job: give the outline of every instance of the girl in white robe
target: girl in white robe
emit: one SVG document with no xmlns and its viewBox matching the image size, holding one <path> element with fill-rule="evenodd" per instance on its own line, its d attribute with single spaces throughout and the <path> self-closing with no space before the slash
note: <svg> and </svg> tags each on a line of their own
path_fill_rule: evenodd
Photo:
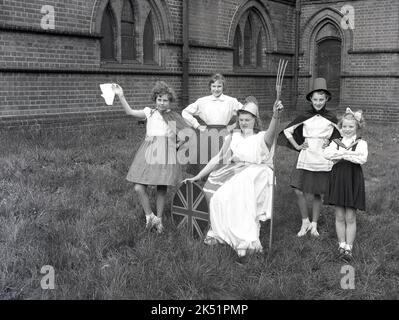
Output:
<svg viewBox="0 0 399 320">
<path fill-rule="evenodd" d="M 273 116 L 267 131 L 260 131 L 258 127 L 259 119 L 259 114 L 256 100 L 251 100 L 244 105 L 242 109 L 238 111 L 238 123 L 239 129 L 235 130 L 232 134 L 227 136 L 221 150 L 195 177 L 184 180 L 187 181 L 196 181 L 210 173 L 203 190 L 207 196 L 210 213 L 210 228 L 205 239 L 206 244 L 226 243 L 232 247 L 241 258 L 249 252 L 262 252 L 262 246 L 259 239 L 260 227 L 260 221 L 264 221 L 271 217 L 273 178 L 273 157 L 274 149 L 273 140 L 279 112 L 283 107 L 280 101 L 276 102 L 273 108 Z M 224 166 L 214 172 L 213 170 L 222 158 Z"/>
</svg>

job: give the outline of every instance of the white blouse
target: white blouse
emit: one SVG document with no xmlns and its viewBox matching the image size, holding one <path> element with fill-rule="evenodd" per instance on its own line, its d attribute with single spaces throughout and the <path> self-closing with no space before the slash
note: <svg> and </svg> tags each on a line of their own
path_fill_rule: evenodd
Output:
<svg viewBox="0 0 399 320">
<path fill-rule="evenodd" d="M 330 138 L 336 125 L 327 119 L 317 114 L 301 123 L 299 123 L 284 130 L 284 135 L 288 138 L 292 137 L 295 129 L 300 125 L 303 124 L 303 136 L 308 144 L 308 148 L 300 151 L 297 163 L 297 169 L 303 169 L 311 171 L 330 171 L 333 165 L 332 161 L 326 159 L 323 155 L 323 151 L 322 147 L 325 141 Z"/>
<path fill-rule="evenodd" d="M 367 162 L 368 152 L 368 147 L 367 142 L 363 140 L 359 140 L 356 147 L 355 152 L 351 150 L 353 145 L 356 140 L 356 136 L 349 138 L 342 138 L 341 142 L 344 146 L 339 145 L 333 140 L 328 147 L 324 149 L 323 154 L 325 158 L 330 160 L 335 161 L 343 159 L 357 164 L 363 164 Z"/>
<path fill-rule="evenodd" d="M 196 116 L 200 117 L 207 125 L 227 125 L 233 116 L 236 115 L 237 110 L 241 109 L 243 105 L 235 98 L 222 94 L 221 96 L 215 97 L 212 95 L 204 97 L 198 99 L 193 103 L 188 106 L 182 111 L 182 115 L 188 122 L 192 127 L 197 128 L 200 126 L 199 122 L 193 117 Z"/>
<path fill-rule="evenodd" d="M 169 136 L 167 137 L 173 136 L 173 132 L 169 127 L 158 110 L 154 110 L 146 106 L 143 110 L 147 119 L 146 126 L 146 136 Z"/>
</svg>

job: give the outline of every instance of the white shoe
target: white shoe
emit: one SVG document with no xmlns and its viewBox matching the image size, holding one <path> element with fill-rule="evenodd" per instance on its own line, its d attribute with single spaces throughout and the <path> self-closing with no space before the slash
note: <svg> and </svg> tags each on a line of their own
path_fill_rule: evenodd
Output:
<svg viewBox="0 0 399 320">
<path fill-rule="evenodd" d="M 313 223 L 312 221 L 311 226 L 311 235 L 318 237 L 319 235 L 318 231 L 317 230 L 317 223 Z"/>
<path fill-rule="evenodd" d="M 157 220 L 155 219 L 160 219 L 153 213 L 149 214 L 151 215 L 145 215 L 146 219 L 146 229 L 151 229 L 153 227 Z"/>
<path fill-rule="evenodd" d="M 155 216 L 154 222 L 154 226 L 156 229 L 157 233 L 161 234 L 163 232 L 164 228 L 163 223 L 162 225 L 162 220 L 160 218 L 156 217 Z"/>
<path fill-rule="evenodd" d="M 311 224 L 310 222 L 308 223 L 302 223 L 301 229 L 300 230 L 297 235 L 298 237 L 302 237 L 303 236 L 310 230 L 311 230 Z"/>
<path fill-rule="evenodd" d="M 210 246 L 218 244 L 218 241 L 214 238 L 208 236 L 204 239 L 204 243 L 207 245 L 211 245 Z"/>
</svg>

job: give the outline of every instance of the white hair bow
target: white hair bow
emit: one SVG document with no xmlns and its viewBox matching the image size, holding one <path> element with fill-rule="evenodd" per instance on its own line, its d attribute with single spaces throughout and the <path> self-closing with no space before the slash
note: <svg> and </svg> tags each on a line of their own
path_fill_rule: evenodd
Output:
<svg viewBox="0 0 399 320">
<path fill-rule="evenodd" d="M 360 111 L 353 112 L 348 106 L 346 109 L 346 113 L 352 114 L 356 120 L 360 122 L 362 117 L 362 112 Z"/>
</svg>

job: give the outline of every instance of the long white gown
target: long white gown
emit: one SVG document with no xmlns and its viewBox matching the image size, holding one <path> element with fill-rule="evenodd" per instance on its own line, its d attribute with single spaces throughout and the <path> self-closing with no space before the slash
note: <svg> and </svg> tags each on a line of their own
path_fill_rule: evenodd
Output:
<svg viewBox="0 0 399 320">
<path fill-rule="evenodd" d="M 262 251 L 262 246 L 259 239 L 260 227 L 260 221 L 265 221 L 271 217 L 272 199 L 273 157 L 274 145 L 270 152 L 264 141 L 265 130 L 245 138 L 240 132 L 234 132 L 230 143 L 231 159 L 230 163 L 211 173 L 204 187 L 204 192 L 209 193 L 211 197 L 209 205 L 211 227 L 207 234 L 207 239 L 215 239 L 219 242 L 226 243 L 235 249 L 239 256 L 245 255 L 248 250 L 255 251 Z"/>
</svg>

